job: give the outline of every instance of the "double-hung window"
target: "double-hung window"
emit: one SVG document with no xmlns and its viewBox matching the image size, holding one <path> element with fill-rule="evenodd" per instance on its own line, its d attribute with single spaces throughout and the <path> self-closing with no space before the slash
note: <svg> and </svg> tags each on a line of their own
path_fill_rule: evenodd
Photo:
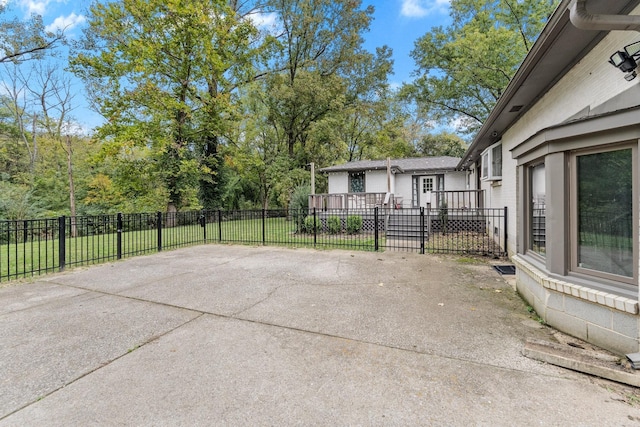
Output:
<svg viewBox="0 0 640 427">
<path fill-rule="evenodd" d="M 500 142 L 487 148 L 481 155 L 482 162 L 481 169 L 481 177 L 483 180 L 494 181 L 502 179 L 502 143 Z"/>
</svg>

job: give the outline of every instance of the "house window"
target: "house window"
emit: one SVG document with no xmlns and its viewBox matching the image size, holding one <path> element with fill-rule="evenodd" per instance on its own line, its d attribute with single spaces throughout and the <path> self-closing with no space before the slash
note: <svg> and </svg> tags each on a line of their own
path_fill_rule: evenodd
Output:
<svg viewBox="0 0 640 427">
<path fill-rule="evenodd" d="M 481 178 L 484 180 L 502 180 L 502 144 L 499 142 L 489 147 L 483 152 L 481 157 L 482 161 L 481 170 L 482 173 Z"/>
<path fill-rule="evenodd" d="M 634 242 L 634 203 L 636 191 L 634 173 L 637 155 L 635 147 L 624 147 L 606 151 L 573 153 L 571 164 L 573 168 L 572 183 L 572 267 L 574 271 L 632 283 L 637 270 L 637 246 Z"/>
<path fill-rule="evenodd" d="M 422 187 L 423 194 L 433 191 L 433 178 L 424 178 L 423 181 L 423 189 Z"/>
<path fill-rule="evenodd" d="M 349 173 L 349 193 L 361 193 L 365 192 L 365 175 L 363 171 L 359 172 Z"/>
<path fill-rule="evenodd" d="M 546 253 L 546 210 L 545 167 L 545 163 L 540 163 L 529 167 L 529 195 L 530 199 L 529 212 L 529 249 L 543 257 Z"/>
</svg>

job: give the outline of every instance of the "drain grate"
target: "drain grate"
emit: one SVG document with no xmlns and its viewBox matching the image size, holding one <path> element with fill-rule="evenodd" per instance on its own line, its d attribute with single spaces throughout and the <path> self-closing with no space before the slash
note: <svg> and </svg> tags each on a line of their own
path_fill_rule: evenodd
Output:
<svg viewBox="0 0 640 427">
<path fill-rule="evenodd" d="M 494 265 L 493 268 L 501 274 L 504 275 L 515 275 L 516 271 L 516 269 L 514 265 Z"/>
</svg>

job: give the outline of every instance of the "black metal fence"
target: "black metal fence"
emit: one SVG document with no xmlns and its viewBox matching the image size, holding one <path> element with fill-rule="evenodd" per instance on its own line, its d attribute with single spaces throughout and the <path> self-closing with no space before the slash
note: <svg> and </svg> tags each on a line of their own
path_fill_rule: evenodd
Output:
<svg viewBox="0 0 640 427">
<path fill-rule="evenodd" d="M 398 210 L 376 208 L 353 210 L 298 210 L 208 211 L 165 213 L 149 213 L 64 217 L 43 219 L 0 221 L 0 281 L 28 277 L 62 270 L 70 266 L 78 266 L 111 261 L 133 256 L 157 252 L 167 249 L 209 243 L 231 243 L 286 246 L 291 247 L 337 248 L 372 251 L 390 250 L 438 253 L 461 253 L 491 256 L 503 256 L 506 252 L 506 209 L 451 209 L 432 211 L 421 209 Z"/>
</svg>

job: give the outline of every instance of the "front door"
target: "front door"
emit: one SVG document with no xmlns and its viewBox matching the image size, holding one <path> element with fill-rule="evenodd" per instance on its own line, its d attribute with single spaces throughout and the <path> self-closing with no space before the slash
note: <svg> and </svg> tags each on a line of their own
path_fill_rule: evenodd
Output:
<svg viewBox="0 0 640 427">
<path fill-rule="evenodd" d="M 436 176 L 421 176 L 419 179 L 419 184 L 418 188 L 419 192 L 419 207 L 430 208 L 432 203 L 432 191 L 436 190 L 435 184 L 436 184 Z"/>
</svg>

